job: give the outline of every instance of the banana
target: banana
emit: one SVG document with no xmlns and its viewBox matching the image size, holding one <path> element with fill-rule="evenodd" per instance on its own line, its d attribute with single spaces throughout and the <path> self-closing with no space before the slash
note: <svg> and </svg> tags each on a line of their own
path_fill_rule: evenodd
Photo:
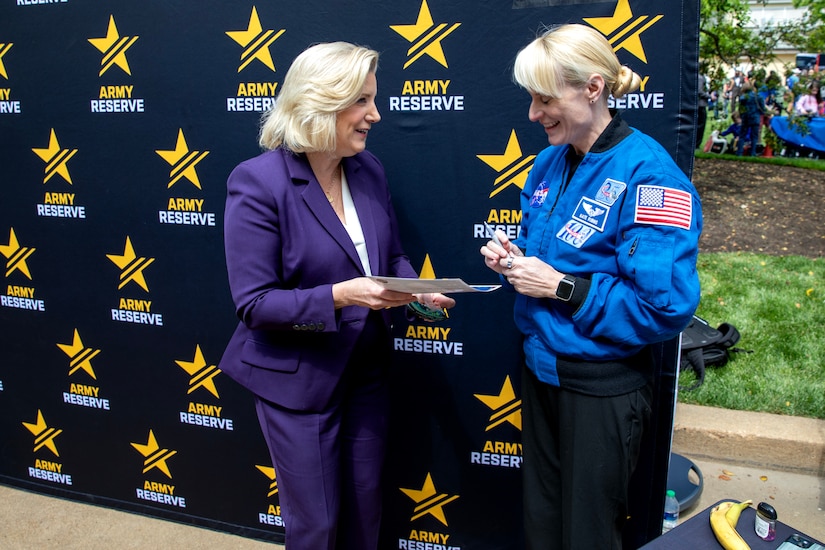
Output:
<svg viewBox="0 0 825 550">
<path fill-rule="evenodd" d="M 734 503 L 728 510 L 725 514 L 725 517 L 729 525 L 735 529 L 737 526 L 741 512 L 752 504 L 752 500 L 748 499 L 739 503 Z"/>
<path fill-rule="evenodd" d="M 736 530 L 734 525 L 730 524 L 726 516 L 733 508 L 738 508 L 738 512 L 731 513 L 731 517 L 737 522 L 742 509 L 748 506 L 740 507 L 742 503 L 736 503 L 732 501 L 725 501 L 712 508 L 710 514 L 710 524 L 715 537 L 725 550 L 750 550 L 750 547 Z"/>
</svg>

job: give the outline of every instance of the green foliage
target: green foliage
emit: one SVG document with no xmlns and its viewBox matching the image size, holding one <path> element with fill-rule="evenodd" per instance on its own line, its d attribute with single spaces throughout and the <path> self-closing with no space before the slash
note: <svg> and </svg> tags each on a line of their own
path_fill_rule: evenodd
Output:
<svg viewBox="0 0 825 550">
<path fill-rule="evenodd" d="M 737 347 L 753 351 L 749 353 L 732 353 L 730 362 L 721 368 L 708 368 L 704 384 L 695 390 L 679 392 L 679 402 L 740 410 L 757 411 L 825 419 L 825 362 L 823 358 L 825 343 L 825 259 L 794 256 L 780 257 L 747 253 L 713 253 L 699 255 L 697 266 L 702 286 L 702 298 L 697 314 L 715 326 L 723 322 L 733 323 L 740 331 L 741 339 Z M 687 387 L 696 378 L 691 371 L 680 375 L 680 384 Z"/>
<path fill-rule="evenodd" d="M 792 42 L 800 48 L 800 50 L 820 53 L 825 52 L 825 0 L 794 0 L 793 5 L 797 8 L 807 8 L 807 14 L 803 24 L 803 28 L 799 31 L 803 34 L 798 42 Z"/>
<path fill-rule="evenodd" d="M 712 89 L 721 89 L 721 85 L 726 79 L 726 69 L 746 62 L 758 67 L 766 65 L 775 59 L 774 53 L 780 45 L 789 45 L 801 51 L 825 52 L 825 0 L 794 0 L 794 7 L 807 8 L 806 14 L 798 20 L 774 22 L 757 27 L 752 19 L 749 0 L 701 0 L 699 28 L 700 36 L 699 57 L 711 80 Z"/>
<path fill-rule="evenodd" d="M 764 125 L 762 128 L 762 141 L 765 145 L 765 146 L 778 153 L 780 147 L 782 142 L 781 140 L 771 128 L 769 125 Z"/>
</svg>

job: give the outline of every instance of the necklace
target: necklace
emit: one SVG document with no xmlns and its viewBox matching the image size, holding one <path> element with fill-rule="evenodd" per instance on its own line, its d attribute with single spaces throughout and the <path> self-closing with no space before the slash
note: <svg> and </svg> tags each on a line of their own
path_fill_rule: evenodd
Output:
<svg viewBox="0 0 825 550">
<path fill-rule="evenodd" d="M 332 193 L 336 186 L 337 181 L 340 168 L 340 165 L 336 167 L 333 173 L 329 190 L 322 186 L 322 190 L 323 190 L 327 199 L 330 204 L 334 205 L 335 201 L 335 197 Z"/>
</svg>

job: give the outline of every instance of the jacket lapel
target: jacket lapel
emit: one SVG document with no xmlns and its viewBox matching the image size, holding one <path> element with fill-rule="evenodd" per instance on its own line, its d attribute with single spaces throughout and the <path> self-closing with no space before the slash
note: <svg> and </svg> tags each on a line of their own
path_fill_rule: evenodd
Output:
<svg viewBox="0 0 825 550">
<path fill-rule="evenodd" d="M 284 150 L 283 152 L 288 171 L 293 182 L 308 182 L 301 193 L 305 203 L 322 227 L 339 245 L 359 270 L 363 273 L 363 269 L 353 243 L 346 230 L 329 203 L 321 187 L 304 156 L 295 154 Z"/>
<path fill-rule="evenodd" d="M 345 159 L 344 166 L 351 196 L 357 212 L 366 244 L 371 271 L 373 275 L 380 275 L 381 259 L 379 255 L 378 237 L 375 222 L 376 217 L 373 211 L 378 205 L 375 204 L 375 199 L 369 192 L 372 188 L 372 183 L 365 180 L 360 169 L 361 165 L 359 161 L 354 158 Z"/>
</svg>

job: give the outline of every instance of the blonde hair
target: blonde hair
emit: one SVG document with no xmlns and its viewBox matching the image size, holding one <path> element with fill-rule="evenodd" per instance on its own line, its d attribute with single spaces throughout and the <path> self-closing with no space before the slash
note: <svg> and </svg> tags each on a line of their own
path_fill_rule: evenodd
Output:
<svg viewBox="0 0 825 550">
<path fill-rule="evenodd" d="M 262 118 L 259 140 L 260 146 L 265 149 L 284 147 L 294 152 L 330 152 L 336 149 L 336 119 L 338 113 L 354 104 L 359 98 L 368 75 L 377 71 L 378 52 L 346 42 L 320 43 L 310 47 L 296 57 L 286 74 L 274 106 Z"/>
<path fill-rule="evenodd" d="M 521 50 L 516 57 L 513 76 L 517 84 L 530 92 L 549 98 L 560 98 L 566 85 L 584 89 L 593 74 L 599 74 L 603 78 L 608 92 L 618 98 L 639 88 L 642 78 L 626 66 L 621 65 L 611 46 L 604 36 L 591 27 L 579 24 L 568 24 L 548 29 Z M 605 102 L 607 94 L 603 94 Z"/>
</svg>

